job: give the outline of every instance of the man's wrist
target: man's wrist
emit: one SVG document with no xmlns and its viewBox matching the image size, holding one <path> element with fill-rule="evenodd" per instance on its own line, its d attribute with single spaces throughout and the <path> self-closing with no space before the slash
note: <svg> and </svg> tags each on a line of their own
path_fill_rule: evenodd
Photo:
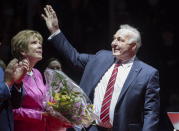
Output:
<svg viewBox="0 0 179 131">
<path fill-rule="evenodd" d="M 59 27 L 56 27 L 50 30 L 51 35 L 58 31 L 59 29 L 60 31 Z"/>
</svg>

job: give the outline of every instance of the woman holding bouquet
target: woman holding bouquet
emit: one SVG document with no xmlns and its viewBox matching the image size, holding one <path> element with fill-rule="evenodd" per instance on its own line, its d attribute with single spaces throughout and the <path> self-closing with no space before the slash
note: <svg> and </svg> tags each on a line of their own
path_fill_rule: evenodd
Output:
<svg viewBox="0 0 179 131">
<path fill-rule="evenodd" d="M 13 110 L 15 123 L 14 122 L 15 131 L 56 131 L 58 128 L 58 131 L 65 131 L 66 129 L 63 125 L 63 123 L 59 121 L 59 119 L 54 118 L 48 115 L 44 111 L 44 107 L 43 103 L 46 99 L 47 89 L 46 91 L 46 86 L 44 85 L 41 73 L 36 69 L 34 67 L 38 61 L 42 60 L 42 45 L 43 39 L 41 35 L 37 32 L 32 30 L 25 30 L 21 31 L 12 38 L 11 45 L 13 56 L 20 60 L 24 58 L 28 59 L 30 64 L 30 69 L 27 73 L 23 79 L 24 96 L 23 96 L 21 108 L 20 108 Z M 50 128 L 48 123 L 50 123 L 51 127 Z"/>
</svg>

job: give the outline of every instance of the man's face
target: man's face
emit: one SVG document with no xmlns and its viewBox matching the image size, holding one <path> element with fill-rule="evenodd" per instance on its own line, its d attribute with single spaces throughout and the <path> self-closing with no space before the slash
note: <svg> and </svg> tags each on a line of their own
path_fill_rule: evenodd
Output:
<svg viewBox="0 0 179 131">
<path fill-rule="evenodd" d="M 124 61 L 129 59 L 135 55 L 136 43 L 129 43 L 129 41 L 132 36 L 132 34 L 126 33 L 123 32 L 119 30 L 119 32 L 118 30 L 114 36 L 113 40 L 111 44 L 112 48 L 112 52 L 115 57 L 119 60 L 120 60 Z"/>
<path fill-rule="evenodd" d="M 41 60 L 42 58 L 42 44 L 38 38 L 33 36 L 32 36 L 29 38 L 28 49 L 24 54 L 24 57 L 28 58 L 30 61 L 34 61 L 37 62 Z"/>
</svg>

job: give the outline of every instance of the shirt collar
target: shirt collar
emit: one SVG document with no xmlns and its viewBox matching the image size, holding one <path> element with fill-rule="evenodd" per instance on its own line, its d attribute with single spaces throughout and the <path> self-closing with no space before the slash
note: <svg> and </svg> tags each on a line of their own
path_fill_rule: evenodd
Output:
<svg viewBox="0 0 179 131">
<path fill-rule="evenodd" d="M 126 61 L 121 63 L 121 65 L 122 67 L 127 66 L 128 67 L 132 65 L 136 56 L 137 55 L 134 56 L 130 59 Z M 116 62 L 114 63 L 117 63 L 117 59 Z"/>
</svg>

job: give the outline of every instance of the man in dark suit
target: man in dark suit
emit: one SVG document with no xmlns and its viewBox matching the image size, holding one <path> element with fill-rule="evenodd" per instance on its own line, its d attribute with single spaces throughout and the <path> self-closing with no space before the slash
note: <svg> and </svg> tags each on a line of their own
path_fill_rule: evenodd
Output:
<svg viewBox="0 0 179 131">
<path fill-rule="evenodd" d="M 141 39 L 139 31 L 133 27 L 126 25 L 122 25 L 118 31 L 114 34 L 114 38 L 111 44 L 112 48 L 112 52 L 110 51 L 102 50 L 93 55 L 79 53 L 69 42 L 65 37 L 59 28 L 58 24 L 58 20 L 54 11 L 51 6 L 47 5 L 44 9 L 46 14 L 42 14 L 42 16 L 46 22 L 48 28 L 52 35 L 49 38 L 50 42 L 55 46 L 58 51 L 76 67 L 84 71 L 82 78 L 80 82 L 80 86 L 90 98 L 93 103 L 95 107 L 95 113 L 99 116 L 99 120 L 96 120 L 98 126 L 91 126 L 86 130 L 95 131 L 106 131 L 110 130 L 115 131 L 158 131 L 160 101 L 159 94 L 159 75 L 157 70 L 141 61 L 136 57 L 137 52 L 141 45 Z"/>
<path fill-rule="evenodd" d="M 13 59 L 8 65 L 6 69 L 5 70 L 5 74 L 1 67 L 0 68 L 0 131 L 13 131 L 13 115 L 12 110 L 13 108 L 17 108 L 20 106 L 22 94 L 22 88 L 21 81 L 24 75 L 27 71 L 29 67 L 28 61 L 26 60 L 18 61 L 17 59 Z"/>
</svg>

